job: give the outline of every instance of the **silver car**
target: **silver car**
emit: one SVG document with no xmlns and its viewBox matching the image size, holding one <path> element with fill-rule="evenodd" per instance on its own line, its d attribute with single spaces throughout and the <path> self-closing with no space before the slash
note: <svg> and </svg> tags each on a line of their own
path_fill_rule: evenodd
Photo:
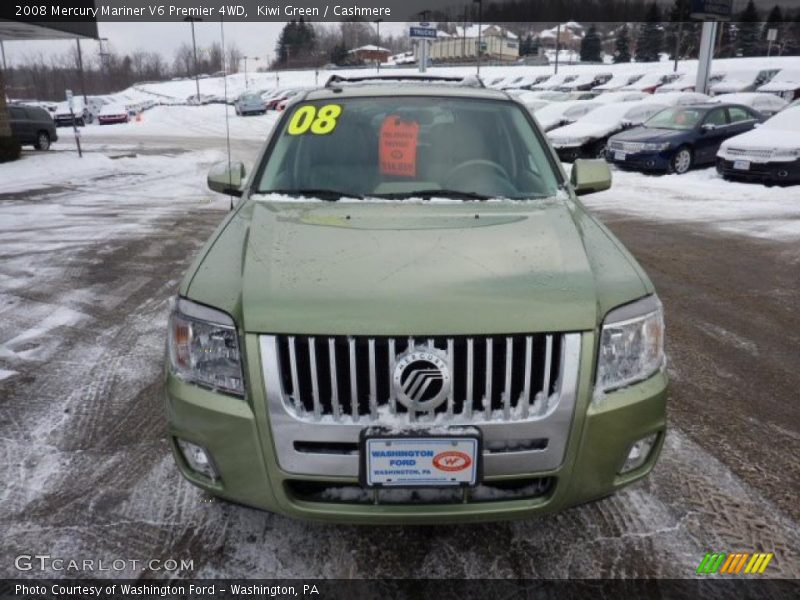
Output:
<svg viewBox="0 0 800 600">
<path fill-rule="evenodd" d="M 240 95 L 236 100 L 234 104 L 236 114 L 241 116 L 251 114 L 264 114 L 266 111 L 266 104 L 259 93 L 248 93 L 246 92 Z"/>
</svg>

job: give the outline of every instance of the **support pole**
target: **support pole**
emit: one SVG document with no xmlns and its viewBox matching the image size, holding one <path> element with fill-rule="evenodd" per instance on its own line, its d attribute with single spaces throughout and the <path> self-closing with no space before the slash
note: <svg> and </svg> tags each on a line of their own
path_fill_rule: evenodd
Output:
<svg viewBox="0 0 800 600">
<path fill-rule="evenodd" d="M 708 85 L 714 49 L 714 44 L 717 31 L 717 22 L 713 21 L 704 21 L 702 27 L 701 43 L 700 45 L 698 70 L 696 80 L 695 91 L 699 93 L 708 93 Z"/>
</svg>

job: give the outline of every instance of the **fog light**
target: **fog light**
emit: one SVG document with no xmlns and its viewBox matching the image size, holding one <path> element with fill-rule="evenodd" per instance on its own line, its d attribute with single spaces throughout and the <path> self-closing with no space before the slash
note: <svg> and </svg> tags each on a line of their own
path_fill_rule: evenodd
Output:
<svg viewBox="0 0 800 600">
<path fill-rule="evenodd" d="M 209 453 L 202 447 L 188 441 L 177 439 L 178 446 L 188 466 L 194 471 L 210 479 L 215 480 L 219 477 L 217 472 L 212 463 Z"/>
<path fill-rule="evenodd" d="M 647 460 L 656 441 L 658 434 L 654 433 L 647 436 L 635 442 L 630 449 L 626 459 L 619 473 L 623 474 L 638 468 L 642 466 Z"/>
</svg>

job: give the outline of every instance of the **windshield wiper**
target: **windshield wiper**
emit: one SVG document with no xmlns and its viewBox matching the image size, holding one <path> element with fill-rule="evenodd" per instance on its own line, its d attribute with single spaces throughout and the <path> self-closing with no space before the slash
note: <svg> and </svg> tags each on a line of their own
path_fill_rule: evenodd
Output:
<svg viewBox="0 0 800 600">
<path fill-rule="evenodd" d="M 412 192 L 374 194 L 375 197 L 389 199 L 399 199 L 418 198 L 429 199 L 434 197 L 438 197 L 459 199 L 482 200 L 488 200 L 494 198 L 494 196 L 456 190 L 442 189 L 432 189 L 428 190 L 416 190 Z"/>
<path fill-rule="evenodd" d="M 344 197 L 347 198 L 364 199 L 364 196 L 359 194 L 328 189 L 315 189 L 305 188 L 303 189 L 276 189 L 263 191 L 259 191 L 260 194 L 282 194 L 292 196 L 297 196 L 313 198 L 318 198 L 325 201 L 337 201 Z"/>
</svg>

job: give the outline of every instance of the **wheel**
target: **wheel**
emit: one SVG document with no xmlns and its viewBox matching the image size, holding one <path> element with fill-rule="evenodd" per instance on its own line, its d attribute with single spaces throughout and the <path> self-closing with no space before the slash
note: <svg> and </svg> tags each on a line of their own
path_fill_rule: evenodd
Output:
<svg viewBox="0 0 800 600">
<path fill-rule="evenodd" d="M 672 172 L 679 174 L 683 174 L 689 171 L 692 165 L 693 158 L 691 150 L 688 147 L 684 146 L 678 149 L 673 156 L 670 164 Z"/>
<path fill-rule="evenodd" d="M 37 135 L 37 140 L 34 145 L 35 149 L 45 151 L 49 149 L 51 142 L 49 134 L 45 131 L 40 131 Z"/>
</svg>

